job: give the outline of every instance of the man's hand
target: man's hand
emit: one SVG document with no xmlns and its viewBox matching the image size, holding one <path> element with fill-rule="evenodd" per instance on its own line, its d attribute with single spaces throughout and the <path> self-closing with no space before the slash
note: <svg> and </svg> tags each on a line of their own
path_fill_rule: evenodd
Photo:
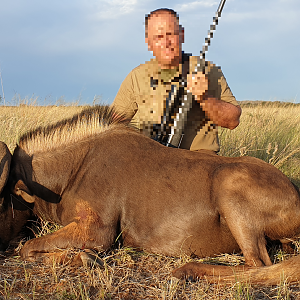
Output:
<svg viewBox="0 0 300 300">
<path fill-rule="evenodd" d="M 200 103 L 201 102 L 202 102 L 204 94 L 208 91 L 208 80 L 204 73 L 199 72 L 195 74 L 188 74 L 187 79 L 187 87 L 188 91 L 192 93 L 194 96 L 196 101 Z"/>
<path fill-rule="evenodd" d="M 208 95 L 208 80 L 204 73 L 199 72 L 196 74 L 188 74 L 187 79 L 187 85 L 188 91 L 194 95 L 195 99 L 200 105 L 202 109 L 205 113 L 216 125 L 230 129 L 234 129 L 239 123 L 239 118 L 241 114 L 241 110 L 240 106 L 236 106 L 234 105 L 215 98 Z"/>
</svg>

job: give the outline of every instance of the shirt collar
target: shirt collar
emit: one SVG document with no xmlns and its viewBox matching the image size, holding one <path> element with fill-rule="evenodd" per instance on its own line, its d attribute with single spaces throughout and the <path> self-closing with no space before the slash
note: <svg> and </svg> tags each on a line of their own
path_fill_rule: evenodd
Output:
<svg viewBox="0 0 300 300">
<path fill-rule="evenodd" d="M 171 70 L 165 69 L 161 69 L 158 62 L 156 58 L 152 58 L 148 63 L 148 71 L 149 77 L 162 82 L 163 83 L 169 83 L 181 74 L 182 70 L 182 64 L 178 64 L 180 65 L 175 69 L 169 69 Z"/>
</svg>

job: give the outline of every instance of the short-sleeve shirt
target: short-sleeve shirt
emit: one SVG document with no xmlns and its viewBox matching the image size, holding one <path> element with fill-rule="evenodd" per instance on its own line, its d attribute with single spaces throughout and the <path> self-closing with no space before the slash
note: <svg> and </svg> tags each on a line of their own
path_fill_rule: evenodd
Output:
<svg viewBox="0 0 300 300">
<path fill-rule="evenodd" d="M 175 84 L 179 87 L 178 79 L 184 69 L 193 71 L 199 62 L 199 57 L 184 55 L 184 59 L 177 69 L 166 70 L 160 68 L 156 59 L 152 59 L 144 64 L 139 65 L 129 73 L 121 85 L 119 90 L 112 104 L 119 113 L 125 114 L 131 119 L 133 124 L 138 127 L 141 132 L 148 136 L 151 136 L 151 125 L 161 123 L 161 116 L 163 115 L 165 103 L 171 89 L 171 85 Z M 195 150 L 206 149 L 208 150 L 219 151 L 218 128 L 205 114 L 199 103 L 193 100 L 191 109 L 189 111 L 184 129 L 184 135 L 180 147 L 184 149 Z M 208 63 L 207 71 L 208 83 L 208 95 L 237 106 L 238 104 L 230 89 L 220 68 L 211 63 Z"/>
</svg>

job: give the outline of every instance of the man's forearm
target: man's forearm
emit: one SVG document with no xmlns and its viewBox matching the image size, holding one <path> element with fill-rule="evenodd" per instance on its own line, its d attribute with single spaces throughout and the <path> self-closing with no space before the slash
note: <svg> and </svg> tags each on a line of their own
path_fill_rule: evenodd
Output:
<svg viewBox="0 0 300 300">
<path fill-rule="evenodd" d="M 239 120 L 241 113 L 241 107 L 217 99 L 213 97 L 206 96 L 200 103 L 202 109 L 210 119 L 215 124 L 222 127 L 233 129 L 239 125 Z"/>
</svg>

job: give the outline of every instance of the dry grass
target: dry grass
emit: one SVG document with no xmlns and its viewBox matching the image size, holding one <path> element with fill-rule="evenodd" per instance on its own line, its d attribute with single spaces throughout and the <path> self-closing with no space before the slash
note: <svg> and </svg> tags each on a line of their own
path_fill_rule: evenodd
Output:
<svg viewBox="0 0 300 300">
<path fill-rule="evenodd" d="M 170 274 L 173 269 L 192 259 L 188 257 L 173 258 L 142 252 L 138 252 L 130 248 L 119 248 L 99 255 L 104 261 L 104 267 L 78 267 L 47 265 L 35 262 L 25 262 L 15 255 L 11 255 L 1 260 L 0 271 L 0 294 L 3 299 L 296 299 L 300 294 L 298 285 L 291 286 L 284 283 L 275 287 L 253 287 L 249 284 L 243 284 L 237 283 L 230 286 L 222 286 L 209 284 L 204 280 L 196 282 L 185 282 L 171 277 Z M 198 261 L 206 261 L 210 263 L 222 263 L 235 265 L 244 261 L 240 255 L 227 255 Z"/>
<path fill-rule="evenodd" d="M 18 244 L 13 244 L 4 256 L 0 256 L 0 299 L 296 299 L 300 298 L 300 292 L 299 285 L 289 285 L 284 282 L 280 286 L 263 288 L 239 283 L 225 287 L 209 284 L 204 280 L 193 283 L 181 281 L 171 277 L 170 271 L 193 259 L 185 256 L 177 258 L 161 256 L 143 252 L 137 252 L 133 249 L 127 248 L 116 248 L 99 255 L 105 262 L 103 268 L 97 267 L 90 268 L 84 267 L 59 266 L 54 264 L 50 266 L 35 262 L 23 262 L 14 250 Z M 300 149 L 299 132 L 300 106 L 253 106 L 244 108 L 240 126 L 234 131 L 222 130 L 221 135 L 222 150 L 220 154 L 229 156 L 248 155 L 259 157 L 277 166 L 296 183 L 300 183 L 300 174 L 299 153 Z M 24 132 L 42 125 L 46 125 L 74 114 L 83 108 L 75 106 L 59 107 L 16 106 L 18 107 L 0 107 L 0 140 L 6 142 L 11 150 Z M 232 265 L 243 263 L 243 256 L 225 254 L 216 258 L 207 258 L 203 260 L 212 263 L 222 263 Z M 43 235 L 57 229 L 56 224 L 41 222 L 35 236 Z M 286 259 L 290 256 L 274 247 L 269 250 L 274 262 Z M 76 254 L 77 249 L 70 252 Z"/>
<path fill-rule="evenodd" d="M 66 121 L 62 121 L 55 124 L 51 124 L 50 126 L 43 126 L 27 133 L 19 139 L 19 146 L 29 155 L 39 152 L 48 152 L 58 147 L 66 146 L 72 143 L 75 143 L 85 138 L 89 138 L 113 127 L 115 123 L 119 125 L 123 118 L 121 116 L 117 119 L 109 108 L 109 106 L 98 106 L 93 109 L 85 109 L 82 113 Z"/>
<path fill-rule="evenodd" d="M 13 151 L 14 148 L 20 137 L 26 132 L 39 126 L 45 126 L 49 124 L 60 120 L 64 118 L 70 117 L 79 112 L 83 109 L 83 107 L 75 106 L 32 106 L 22 105 L 20 106 L 0 106 L 0 125 L 1 123 L 0 132 L 0 139 L 7 144 L 10 150 Z"/>
<path fill-rule="evenodd" d="M 258 105 L 243 107 L 243 111 L 240 124 L 235 130 L 231 131 L 227 129 L 222 129 L 220 133 L 221 149 L 220 154 L 226 156 L 242 156 L 247 155 L 259 158 L 274 165 L 282 171 L 300 186 L 300 134 L 300 105 L 284 104 L 270 104 L 264 105 Z"/>
</svg>

